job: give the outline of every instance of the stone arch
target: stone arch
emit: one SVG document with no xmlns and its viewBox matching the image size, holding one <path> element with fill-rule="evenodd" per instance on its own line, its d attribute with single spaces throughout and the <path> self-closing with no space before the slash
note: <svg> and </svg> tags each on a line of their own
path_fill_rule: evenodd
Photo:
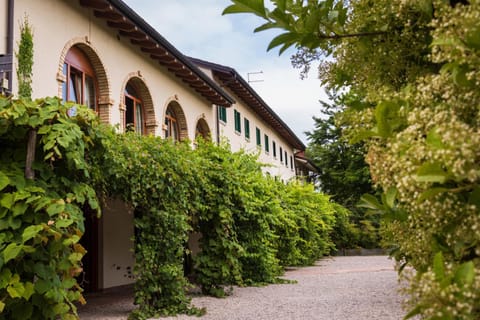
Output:
<svg viewBox="0 0 480 320">
<path fill-rule="evenodd" d="M 113 102 L 111 99 L 111 90 L 108 78 L 108 73 L 105 66 L 101 60 L 97 50 L 91 46 L 90 42 L 87 37 L 79 37 L 71 40 L 65 45 L 61 53 L 60 59 L 57 72 L 58 92 L 58 96 L 62 98 L 62 93 L 63 87 L 67 80 L 63 72 L 66 57 L 69 51 L 72 47 L 76 47 L 82 51 L 86 55 L 94 70 L 97 82 L 98 90 L 98 95 L 97 99 L 98 107 L 98 114 L 102 122 L 106 123 L 110 123 L 111 117 L 111 109 Z"/>
<path fill-rule="evenodd" d="M 196 125 L 195 132 L 195 138 L 199 137 L 197 136 L 201 136 L 206 140 L 210 140 L 211 138 L 211 131 L 206 120 L 205 119 L 205 114 L 202 114 L 202 116 L 198 118 Z"/>
<path fill-rule="evenodd" d="M 144 115 L 145 135 L 155 135 L 158 124 L 156 120 L 155 115 L 153 100 L 151 96 L 150 91 L 143 76 L 142 76 L 140 71 L 136 71 L 128 74 L 123 83 L 120 96 L 120 115 L 121 125 L 122 131 L 125 131 L 125 114 L 126 110 L 125 101 L 125 89 L 127 84 L 131 83 L 135 87 L 138 92 L 143 103 L 144 109 Z"/>
<path fill-rule="evenodd" d="M 178 133 L 180 142 L 181 141 L 189 139 L 188 138 L 188 127 L 186 117 L 182 107 L 181 106 L 178 100 L 178 97 L 175 95 L 173 98 L 169 99 L 164 109 L 163 115 L 164 119 L 168 109 L 172 110 L 175 115 L 177 121 L 179 133 Z M 165 136 L 166 128 L 164 125 L 164 138 Z"/>
</svg>

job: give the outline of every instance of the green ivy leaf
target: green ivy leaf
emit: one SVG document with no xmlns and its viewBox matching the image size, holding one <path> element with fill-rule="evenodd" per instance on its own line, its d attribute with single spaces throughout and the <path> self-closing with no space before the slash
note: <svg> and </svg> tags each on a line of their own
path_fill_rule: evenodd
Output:
<svg viewBox="0 0 480 320">
<path fill-rule="evenodd" d="M 43 294 L 50 290 L 53 286 L 53 284 L 51 281 L 43 279 L 40 279 L 35 282 L 35 291 L 39 293 L 39 294 Z"/>
<path fill-rule="evenodd" d="M 56 221 L 55 226 L 58 228 L 65 228 L 71 225 L 74 221 L 71 219 L 60 219 Z"/>
<path fill-rule="evenodd" d="M 6 263 L 11 260 L 17 258 L 22 250 L 23 246 L 22 245 L 18 245 L 15 243 L 10 243 L 3 251 L 4 263 Z"/>
<path fill-rule="evenodd" d="M 18 274 L 16 274 L 11 278 L 9 286 L 7 288 L 7 293 L 8 291 L 10 297 L 13 298 L 21 298 L 25 292 L 25 288 L 22 282 L 20 282 L 20 278 Z"/>
<path fill-rule="evenodd" d="M 9 185 L 10 181 L 10 180 L 1 170 L 0 172 L 0 191 L 4 189 L 5 187 Z"/>
<path fill-rule="evenodd" d="M 53 312 L 54 310 L 55 314 L 63 314 L 67 313 L 70 309 L 70 307 L 65 303 L 58 303 L 60 304 L 56 304 L 53 308 Z"/>
<path fill-rule="evenodd" d="M 24 243 L 32 238 L 34 238 L 43 228 L 43 226 L 39 225 L 34 225 L 26 228 L 25 229 L 22 234 L 22 239 L 23 243 Z"/>
<path fill-rule="evenodd" d="M 13 205 L 14 201 L 14 194 L 10 193 L 5 193 L 0 196 L 0 206 L 5 207 L 3 208 L 11 209 Z"/>
<path fill-rule="evenodd" d="M 11 270 L 7 268 L 4 268 L 0 273 L 0 289 L 2 289 L 6 287 L 9 283 L 12 276 Z"/>
<path fill-rule="evenodd" d="M 61 213 L 65 210 L 65 204 L 61 202 L 57 202 L 48 206 L 46 210 L 49 216 L 52 216 L 57 215 Z"/>
<path fill-rule="evenodd" d="M 6 305 L 4 302 L 0 301 L 0 313 L 2 313 L 3 312 Z"/>
</svg>

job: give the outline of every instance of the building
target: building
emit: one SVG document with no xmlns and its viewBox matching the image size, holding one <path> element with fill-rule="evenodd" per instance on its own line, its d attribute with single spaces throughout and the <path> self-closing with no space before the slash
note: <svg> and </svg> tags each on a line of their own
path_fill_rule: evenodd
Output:
<svg viewBox="0 0 480 320">
<path fill-rule="evenodd" d="M 199 59 L 191 58 L 194 63 L 231 96 L 237 101 L 229 109 L 221 106 L 217 106 L 219 118 L 216 129 L 217 136 L 227 137 L 231 145 L 232 151 L 243 149 L 249 152 L 259 152 L 259 161 L 271 165 L 263 170 L 270 175 L 287 180 L 295 176 L 295 165 L 294 156 L 296 152 L 305 150 L 305 146 L 293 132 L 248 84 L 235 69 Z"/>
<path fill-rule="evenodd" d="M 58 96 L 65 100 L 84 104 L 97 112 L 103 122 L 119 125 L 120 131 L 134 130 L 140 134 L 151 134 L 177 140 L 194 140 L 198 134 L 218 141 L 225 137 L 230 141 L 233 151 L 242 149 L 260 153 L 260 161 L 272 165 L 264 171 L 285 181 L 295 177 L 296 167 L 295 155 L 306 147 L 285 124 L 233 68 L 187 57 L 181 53 L 121 0 L 0 0 L 0 89 L 6 94 L 17 93 L 16 64 L 14 54 L 20 38 L 19 24 L 27 17 L 34 31 L 33 97 Z M 89 219 L 85 240 L 90 254 L 84 260 L 86 272 L 84 285 L 91 291 L 132 283 L 130 272 L 134 263 L 132 255 L 133 217 L 132 210 L 113 198 L 105 209 L 101 220 Z"/>
</svg>

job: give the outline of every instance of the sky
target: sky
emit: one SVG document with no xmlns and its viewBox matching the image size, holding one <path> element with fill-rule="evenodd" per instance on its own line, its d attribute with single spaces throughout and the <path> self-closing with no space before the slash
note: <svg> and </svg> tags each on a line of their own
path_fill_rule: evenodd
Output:
<svg viewBox="0 0 480 320">
<path fill-rule="evenodd" d="M 124 0 L 129 6 L 141 16 L 175 47 L 185 55 L 228 66 L 235 69 L 246 81 L 251 80 L 250 85 L 306 145 L 309 144 L 304 131 L 312 131 L 314 127 L 313 116 L 320 116 L 320 106 L 319 99 L 326 102 L 327 98 L 320 84 L 314 65 L 307 79 L 300 80 L 300 70 L 293 68 L 290 62 L 290 57 L 294 52 L 293 48 L 288 50 L 279 57 L 278 50 L 266 51 L 268 44 L 279 31 L 266 31 L 258 33 L 253 33 L 254 28 L 262 24 L 262 20 L 250 14 L 221 15 L 222 11 L 232 3 L 228 0 L 162 0 L 158 1 L 146 0 Z"/>
</svg>

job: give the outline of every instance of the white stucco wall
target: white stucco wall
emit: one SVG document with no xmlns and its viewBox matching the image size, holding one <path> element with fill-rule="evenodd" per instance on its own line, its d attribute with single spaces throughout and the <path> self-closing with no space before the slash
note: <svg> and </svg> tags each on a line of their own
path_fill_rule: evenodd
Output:
<svg viewBox="0 0 480 320">
<path fill-rule="evenodd" d="M 102 289 L 134 283 L 132 275 L 135 261 L 134 257 L 133 248 L 134 227 L 132 210 L 126 206 L 124 202 L 116 199 L 111 199 L 103 209 L 102 218 L 102 230 L 103 246 L 100 251 L 103 256 L 103 263 L 101 266 L 101 272 L 103 280 L 100 284 Z"/>
<path fill-rule="evenodd" d="M 235 98 L 236 102 L 233 106 L 227 109 L 227 123 L 220 122 L 220 135 L 228 139 L 231 145 L 232 151 L 237 151 L 243 149 L 248 152 L 255 153 L 260 152 L 259 161 L 271 165 L 264 168 L 264 172 L 270 174 L 271 176 L 278 177 L 285 181 L 289 180 L 295 176 L 295 167 L 291 168 L 290 161 L 290 156 L 293 156 L 293 147 L 282 137 L 264 120 L 241 100 L 241 99 L 233 94 L 233 92 L 227 91 L 231 96 Z M 235 131 L 234 109 L 239 111 L 241 116 L 241 134 Z M 244 118 L 248 119 L 250 123 L 250 139 L 245 138 Z M 283 163 L 280 162 L 280 146 L 283 151 L 287 151 L 288 157 L 288 168 L 285 164 L 285 160 L 283 157 Z M 257 147 L 256 136 L 256 130 L 257 126 L 261 132 L 261 148 Z M 268 154 L 265 150 L 265 134 L 268 135 L 270 148 Z M 273 140 L 276 144 L 277 154 L 276 158 L 273 155 Z"/>
<path fill-rule="evenodd" d="M 203 114 L 213 135 L 215 129 L 215 119 L 212 104 L 162 66 L 130 43 L 130 40 L 123 37 L 117 37 L 117 31 L 107 27 L 105 21 L 97 18 L 87 9 L 79 5 L 79 1 L 63 0 L 44 0 L 40 1 L 24 0 L 16 0 L 15 5 L 15 22 L 21 21 L 26 13 L 34 30 L 34 42 L 33 91 L 33 98 L 59 95 L 59 83 L 57 79 L 61 54 L 67 44 L 74 39 L 88 40 L 91 47 L 96 51 L 106 70 L 111 92 L 110 99 L 113 103 L 111 110 L 111 124 L 118 124 L 120 120 L 120 98 L 128 75 L 132 73 L 140 73 L 152 96 L 157 124 L 156 135 L 165 136 L 161 126 L 164 122 L 164 113 L 169 102 L 173 100 L 177 101 L 184 111 L 188 127 L 188 136 L 192 141 L 195 137 L 195 130 L 196 122 Z M 19 33 L 18 27 L 15 31 L 14 43 L 18 43 Z M 14 84 L 13 92 L 17 92 L 17 82 L 14 78 Z"/>
</svg>

